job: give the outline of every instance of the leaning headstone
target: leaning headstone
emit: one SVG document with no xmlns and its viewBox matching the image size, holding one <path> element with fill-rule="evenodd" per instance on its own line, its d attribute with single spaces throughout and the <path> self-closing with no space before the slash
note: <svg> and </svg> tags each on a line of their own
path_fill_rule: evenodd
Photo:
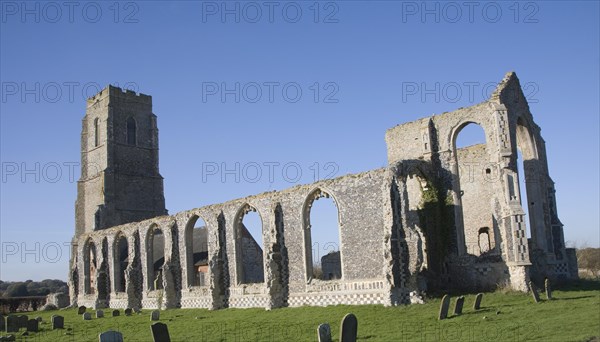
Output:
<svg viewBox="0 0 600 342">
<path fill-rule="evenodd" d="M 483 295 L 483 293 L 478 293 L 476 296 L 474 306 L 473 304 L 473 309 L 475 310 L 479 310 L 481 308 L 481 304 Z"/>
<path fill-rule="evenodd" d="M 29 320 L 27 315 L 21 315 L 17 316 L 18 320 L 18 324 L 19 328 L 27 328 L 27 326 L 28 320 Z"/>
<path fill-rule="evenodd" d="M 91 314 L 89 312 L 85 312 L 82 316 L 83 316 L 83 320 L 91 320 Z"/>
<path fill-rule="evenodd" d="M 16 339 L 15 335 L 9 334 L 11 335 L 7 335 L 3 337 L 2 336 L 2 341 L 16 341 Z"/>
<path fill-rule="evenodd" d="M 356 342 L 357 336 L 357 319 L 355 315 L 351 313 L 345 315 L 341 322 L 340 331 L 340 342 Z"/>
<path fill-rule="evenodd" d="M 328 323 L 324 323 L 319 325 L 317 330 L 318 334 L 318 342 L 332 342 L 330 325 Z"/>
<path fill-rule="evenodd" d="M 112 312 L 112 316 L 115 317 L 120 316 L 120 311 L 118 310 L 113 310 Z"/>
<path fill-rule="evenodd" d="M 39 328 L 39 324 L 38 320 L 34 319 L 30 319 L 29 321 L 28 319 L 27 325 L 26 327 L 28 332 L 38 332 Z"/>
<path fill-rule="evenodd" d="M 552 292 L 550 284 L 550 280 L 548 279 L 546 279 L 545 282 L 545 288 L 546 296 L 548 300 L 552 300 Z"/>
<path fill-rule="evenodd" d="M 158 322 L 151 325 L 151 329 L 153 337 L 153 341 L 156 342 L 171 342 L 170 338 L 167 325 L 163 323 Z"/>
<path fill-rule="evenodd" d="M 64 317 L 62 316 L 57 315 L 53 315 L 51 318 L 52 327 L 53 331 L 55 329 L 63 329 L 64 327 Z"/>
<path fill-rule="evenodd" d="M 536 303 L 540 302 L 540 299 L 539 294 L 537 289 L 533 283 L 534 282 L 529 281 L 529 286 L 532 293 L 533 298 L 535 302 Z"/>
<path fill-rule="evenodd" d="M 124 310 L 125 316 L 131 316 L 132 314 L 132 309 L 130 308 L 128 308 Z"/>
<path fill-rule="evenodd" d="M 96 313 L 96 318 L 102 318 L 104 317 L 104 313 L 103 310 L 97 310 Z"/>
<path fill-rule="evenodd" d="M 440 307 L 438 319 L 441 320 L 447 318 L 448 314 L 449 307 L 450 303 L 450 296 L 448 295 L 444 295 L 441 302 Z"/>
<path fill-rule="evenodd" d="M 18 332 L 19 328 L 19 319 L 18 317 L 13 315 L 10 315 L 6 317 L 6 326 L 5 328 L 7 333 L 12 332 Z"/>
<path fill-rule="evenodd" d="M 123 342 L 123 337 L 121 333 L 116 331 L 107 331 L 100 334 L 99 335 L 99 342 Z"/>
<path fill-rule="evenodd" d="M 462 314 L 463 304 L 464 306 L 464 300 L 465 300 L 464 296 L 459 296 L 461 297 L 458 297 L 455 304 L 454 313 L 455 315 L 459 315 Z"/>
<path fill-rule="evenodd" d="M 81 315 L 88 309 L 84 306 L 79 306 L 78 311 L 78 315 Z"/>
<path fill-rule="evenodd" d="M 151 320 L 154 321 L 158 321 L 160 318 L 160 311 L 156 310 L 154 310 L 153 312 L 152 310 L 151 316 Z"/>
</svg>

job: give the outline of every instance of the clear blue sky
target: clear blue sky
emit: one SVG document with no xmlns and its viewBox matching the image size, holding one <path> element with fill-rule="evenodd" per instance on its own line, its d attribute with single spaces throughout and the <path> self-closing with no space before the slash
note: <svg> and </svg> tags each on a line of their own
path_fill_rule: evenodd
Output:
<svg viewBox="0 0 600 342">
<path fill-rule="evenodd" d="M 481 102 L 508 70 L 516 71 L 529 99 L 532 112 L 546 140 L 550 171 L 556 184 L 559 215 L 565 226 L 565 239 L 580 246 L 599 246 L 599 2 L 474 2 L 470 9 L 462 2 L 318 2 L 274 2 L 271 13 L 268 3 L 155 1 L 123 2 L 75 2 L 71 9 L 61 2 L 2 2 L 0 21 L 2 97 L 0 119 L 2 172 L 0 234 L 2 246 L 0 280 L 66 278 L 69 253 L 67 245 L 74 233 L 74 206 L 79 169 L 77 164 L 70 180 L 70 165 L 80 162 L 80 132 L 86 96 L 111 83 L 152 95 L 160 132 L 160 171 L 164 178 L 166 202 L 170 213 L 312 181 L 318 168 L 320 179 L 332 173 L 338 176 L 386 166 L 385 130 L 395 125 Z M 233 175 L 207 174 L 206 167 L 233 168 L 240 162 L 238 183 Z M 222 88 L 234 89 L 239 82 L 239 102 Z M 323 211 L 323 215 L 335 224 L 335 216 Z M 274 169 L 271 183 L 268 164 Z M 258 164 L 263 175 L 255 173 Z"/>
</svg>

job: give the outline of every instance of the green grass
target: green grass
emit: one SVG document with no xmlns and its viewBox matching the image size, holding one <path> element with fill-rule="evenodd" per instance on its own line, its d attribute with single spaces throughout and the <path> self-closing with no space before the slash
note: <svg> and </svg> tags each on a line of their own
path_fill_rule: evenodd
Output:
<svg viewBox="0 0 600 342">
<path fill-rule="evenodd" d="M 316 329 L 319 323 L 330 322 L 334 340 L 339 339 L 339 326 L 341 318 L 347 313 L 352 312 L 357 316 L 359 340 L 378 341 L 518 341 L 587 341 L 600 335 L 600 282 L 580 282 L 553 293 L 556 299 L 535 304 L 530 295 L 518 293 L 484 293 L 481 310 L 475 312 L 472 308 L 475 295 L 467 295 L 463 314 L 441 321 L 437 320 L 440 298 L 429 299 L 426 304 L 395 307 L 372 306 L 346 306 L 287 308 L 266 311 L 262 309 L 231 309 L 212 311 L 201 309 L 185 309 L 165 310 L 161 312 L 161 322 L 167 323 L 172 341 L 316 341 Z M 21 337 L 21 332 L 16 333 L 18 341 L 98 341 L 98 333 L 110 329 L 122 332 L 126 341 L 152 341 L 150 326 L 150 310 L 144 310 L 140 315 L 111 317 L 110 310 L 105 310 L 106 318 L 96 319 L 93 313 L 92 321 L 83 321 L 74 308 L 66 310 L 29 313 L 30 318 L 38 316 L 44 317 L 40 332 Z M 65 330 L 50 330 L 50 317 L 53 313 L 65 316 Z M 451 303 L 451 313 L 456 300 L 453 296 Z"/>
</svg>

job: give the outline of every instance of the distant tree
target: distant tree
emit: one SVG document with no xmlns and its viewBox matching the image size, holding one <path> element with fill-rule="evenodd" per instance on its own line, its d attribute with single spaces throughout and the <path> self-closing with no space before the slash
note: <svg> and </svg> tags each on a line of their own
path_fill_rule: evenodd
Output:
<svg viewBox="0 0 600 342">
<path fill-rule="evenodd" d="M 585 269 L 592 273 L 596 277 L 600 277 L 600 248 L 584 248 L 577 250 L 577 255 L 578 265 L 579 269 Z"/>
<path fill-rule="evenodd" d="M 27 284 L 20 282 L 17 283 L 13 283 L 9 285 L 7 289 L 4 293 L 4 297 L 19 297 L 28 296 Z"/>
</svg>

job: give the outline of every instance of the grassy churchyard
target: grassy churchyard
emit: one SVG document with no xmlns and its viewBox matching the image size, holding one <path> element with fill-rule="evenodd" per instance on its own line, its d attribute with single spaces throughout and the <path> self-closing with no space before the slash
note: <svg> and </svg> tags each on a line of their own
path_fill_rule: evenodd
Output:
<svg viewBox="0 0 600 342">
<path fill-rule="evenodd" d="M 425 304 L 395 307 L 373 306 L 346 306 L 285 308 L 268 311 L 261 309 L 230 309 L 211 311 L 200 309 L 182 309 L 164 310 L 160 312 L 160 321 L 167 324 L 172 341 L 317 341 L 316 329 L 319 324 L 327 322 L 331 325 L 333 340 L 337 342 L 340 332 L 340 321 L 346 313 L 354 313 L 358 319 L 358 339 L 373 341 L 590 341 L 600 341 L 600 281 L 581 281 L 566 288 L 553 291 L 554 300 L 546 300 L 545 292 L 540 291 L 541 302 L 536 304 L 530 294 L 507 292 L 484 293 L 480 311 L 473 310 L 474 294 L 466 295 L 462 316 L 452 315 L 457 296 L 452 296 L 448 319 L 438 321 L 441 298 L 429 298 Z M 39 332 L 23 336 L 24 328 L 14 334 L 17 341 L 98 341 L 98 333 L 109 330 L 116 330 L 122 333 L 125 341 L 152 341 L 151 324 L 151 309 L 125 316 L 122 309 L 119 317 L 112 317 L 112 310 L 104 309 L 105 318 L 96 318 L 94 309 L 87 309 L 93 318 L 85 322 L 75 309 L 53 311 L 28 313 L 29 318 L 42 317 Z M 55 314 L 64 316 L 65 329 L 51 330 L 50 317 Z"/>
</svg>

